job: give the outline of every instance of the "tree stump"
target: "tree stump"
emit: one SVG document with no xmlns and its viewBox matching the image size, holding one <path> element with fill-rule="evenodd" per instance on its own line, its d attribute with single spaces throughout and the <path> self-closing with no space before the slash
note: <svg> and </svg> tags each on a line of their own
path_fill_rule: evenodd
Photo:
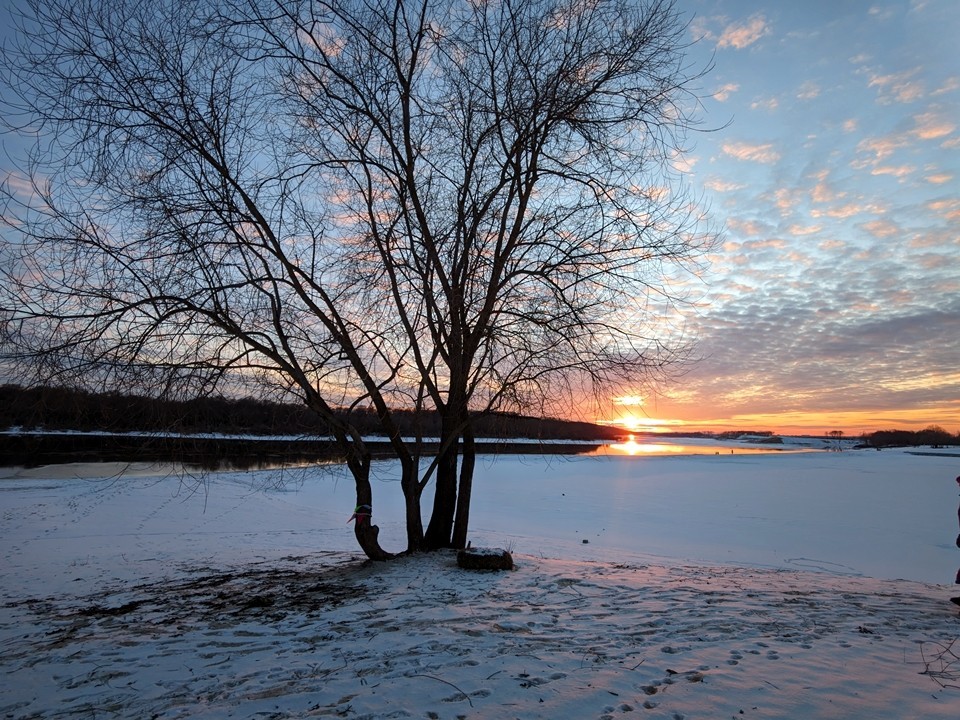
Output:
<svg viewBox="0 0 960 720">
<path fill-rule="evenodd" d="M 471 570 L 512 570 L 514 566 L 511 553 L 506 550 L 498 548 L 468 548 L 457 551 L 457 565 L 461 568 Z"/>
</svg>

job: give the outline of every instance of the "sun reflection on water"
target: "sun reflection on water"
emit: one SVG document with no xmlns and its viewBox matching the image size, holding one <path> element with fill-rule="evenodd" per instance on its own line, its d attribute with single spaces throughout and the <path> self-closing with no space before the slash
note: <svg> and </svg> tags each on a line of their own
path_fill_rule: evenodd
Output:
<svg viewBox="0 0 960 720">
<path fill-rule="evenodd" d="M 631 435 L 627 441 L 606 445 L 591 453 L 591 455 L 620 456 L 708 455 L 753 454 L 788 454 L 818 451 L 811 448 L 803 448 L 765 445 L 760 447 L 736 444 L 713 440 L 703 440 L 699 442 L 693 439 L 682 443 L 657 440 L 649 437 L 641 438 L 639 442 L 635 436 Z"/>
<path fill-rule="evenodd" d="M 607 447 L 619 453 L 630 455 L 683 453 L 686 446 L 670 443 L 658 443 L 646 442 L 638 443 L 632 435 L 626 442 L 613 444 Z"/>
</svg>

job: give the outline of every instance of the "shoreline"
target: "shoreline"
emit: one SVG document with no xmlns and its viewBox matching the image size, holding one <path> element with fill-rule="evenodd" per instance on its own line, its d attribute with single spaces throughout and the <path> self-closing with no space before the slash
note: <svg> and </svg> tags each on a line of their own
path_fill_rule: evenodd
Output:
<svg viewBox="0 0 960 720">
<path fill-rule="evenodd" d="M 288 437 L 272 438 L 217 436 L 189 436 L 149 434 L 63 433 L 2 433 L 0 437 L 0 467 L 33 467 L 71 463 L 112 462 L 171 462 L 212 470 L 223 467 L 229 470 L 263 469 L 290 464 L 319 463 L 343 461 L 343 456 L 328 438 L 309 439 Z M 475 442 L 478 454 L 521 454 L 525 453 L 578 455 L 599 450 L 607 441 L 538 440 L 534 439 L 482 439 Z M 392 458 L 391 443 L 386 439 L 371 438 L 366 443 L 375 459 Z M 424 441 L 420 451 L 426 455 L 434 455 L 439 449 L 439 442 Z"/>
</svg>

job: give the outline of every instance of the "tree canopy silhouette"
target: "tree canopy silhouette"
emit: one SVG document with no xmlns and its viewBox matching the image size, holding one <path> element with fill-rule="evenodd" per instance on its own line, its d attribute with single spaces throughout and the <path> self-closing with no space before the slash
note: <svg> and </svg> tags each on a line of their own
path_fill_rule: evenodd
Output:
<svg viewBox="0 0 960 720">
<path fill-rule="evenodd" d="M 349 411 L 373 410 L 396 455 L 405 502 L 408 551 L 466 545 L 474 464 L 474 417 L 495 410 L 556 408 L 581 401 L 598 388 L 611 391 L 645 381 L 683 357 L 687 346 L 669 329 L 679 297 L 670 281 L 692 272 L 715 239 L 673 168 L 697 122 L 699 70 L 687 64 L 684 18 L 670 0 L 417 0 L 158 0 L 30 0 L 17 47 L 6 55 L 4 70 L 15 99 L 5 115 L 38 139 L 27 164 L 5 183 L 7 235 L 2 325 L 5 360 L 39 380 L 185 396 L 253 386 L 295 396 L 320 416 L 343 449 L 356 484 L 357 540 L 371 558 L 385 558 L 372 517 L 371 455 Z M 396 409 L 436 411 L 440 417 L 440 453 L 424 459 L 419 434 L 401 434 Z M 425 529 L 420 501 L 431 480 L 434 503 Z"/>
</svg>

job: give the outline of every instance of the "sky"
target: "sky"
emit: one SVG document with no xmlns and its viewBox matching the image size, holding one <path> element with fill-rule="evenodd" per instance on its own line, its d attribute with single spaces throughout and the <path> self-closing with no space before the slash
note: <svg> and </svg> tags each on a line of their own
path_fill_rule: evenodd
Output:
<svg viewBox="0 0 960 720">
<path fill-rule="evenodd" d="M 631 405 L 613 403 L 599 412 L 604 420 L 631 419 L 637 429 L 672 430 L 748 429 L 817 434 L 839 429 L 850 435 L 891 428 L 918 430 L 933 424 L 960 433 L 960 64 L 955 45 L 960 33 L 960 4 L 953 0 L 803 0 L 675 0 L 689 24 L 689 60 L 694 67 L 712 63 L 714 68 L 700 81 L 702 131 L 691 137 L 691 152 L 677 163 L 692 191 L 701 196 L 723 238 L 698 282 L 687 283 L 686 334 L 696 340 L 695 361 L 657 388 L 638 388 Z"/>
<path fill-rule="evenodd" d="M 960 4 L 952 0 L 806 0 L 802 3 L 749 0 L 677 0 L 690 21 L 690 60 L 715 66 L 703 81 L 703 127 L 684 163 L 693 190 L 701 194 L 723 235 L 687 311 L 687 330 L 697 338 L 697 361 L 655 393 L 640 393 L 645 403 L 614 407 L 611 417 L 634 417 L 639 428 L 714 430 L 744 428 L 819 434 L 833 429 L 855 434 L 885 429 L 921 429 L 934 423 L 954 433 L 960 431 L 960 58 L 955 50 L 960 31 Z"/>
</svg>

